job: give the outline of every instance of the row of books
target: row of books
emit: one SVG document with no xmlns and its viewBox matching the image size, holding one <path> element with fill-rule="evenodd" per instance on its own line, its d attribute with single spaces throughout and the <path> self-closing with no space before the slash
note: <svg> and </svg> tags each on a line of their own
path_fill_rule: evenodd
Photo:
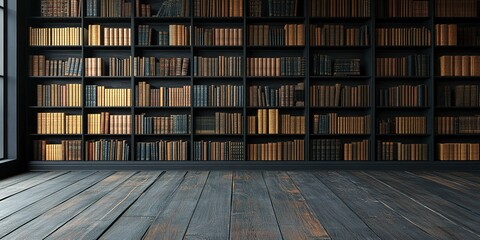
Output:
<svg viewBox="0 0 480 240">
<path fill-rule="evenodd" d="M 377 150 L 377 156 L 378 160 L 388 160 L 392 161 L 399 160 L 428 160 L 428 144 L 410 143 L 395 142 L 385 141 L 378 141 Z"/>
<path fill-rule="evenodd" d="M 465 0 L 461 1 L 455 0 L 435 0 L 435 7 L 436 17 L 478 17 L 478 10 L 479 5 L 477 0 Z"/>
<path fill-rule="evenodd" d="M 87 44 L 91 46 L 131 46 L 131 28 L 121 28 L 103 27 L 101 25 L 88 25 L 88 35 Z"/>
<path fill-rule="evenodd" d="M 437 154 L 439 155 L 436 157 L 440 160 L 459 160 L 463 161 L 474 160 L 480 160 L 480 143 L 437 143 Z"/>
<path fill-rule="evenodd" d="M 198 116 L 194 118 L 194 128 L 196 134 L 243 134 L 243 118 L 242 113 L 215 112 L 214 116 Z"/>
<path fill-rule="evenodd" d="M 204 27 L 194 27 L 195 35 L 195 45 L 198 46 L 243 46 L 243 28 L 232 28 Z"/>
<path fill-rule="evenodd" d="M 382 77 L 404 77 L 411 76 L 426 77 L 430 75 L 429 55 L 410 55 L 406 57 L 394 57 L 380 58 L 376 58 L 376 75 Z"/>
<path fill-rule="evenodd" d="M 152 15 L 152 9 L 151 4 L 143 4 L 145 3 L 140 4 L 140 0 L 135 0 L 135 16 L 138 17 L 151 17 Z"/>
<path fill-rule="evenodd" d="M 82 0 L 41 0 L 41 4 L 40 11 L 42 17 L 81 17 L 81 12 L 82 6 L 81 8 Z"/>
<path fill-rule="evenodd" d="M 310 86 L 310 106 L 313 107 L 366 107 L 370 106 L 370 89 L 369 85 L 347 86 L 343 86 L 339 82 L 334 85 L 316 85 Z"/>
<path fill-rule="evenodd" d="M 194 11 L 193 13 L 195 17 L 243 17 L 243 0 L 194 0 L 193 5 L 194 3 Z"/>
<path fill-rule="evenodd" d="M 431 43 L 431 35 L 430 30 L 426 27 L 403 27 L 401 28 L 376 28 L 376 42 L 377 46 L 429 46 Z"/>
<path fill-rule="evenodd" d="M 340 139 L 313 139 L 311 145 L 311 160 L 319 161 L 323 161 L 356 160 L 360 160 L 364 161 L 369 159 L 368 152 L 369 154 L 369 141 L 367 140 L 358 141 L 350 142 L 346 142 L 342 143 Z"/>
<path fill-rule="evenodd" d="M 164 0 L 155 16 L 156 17 L 186 17 L 190 15 L 190 6 L 189 4 L 190 0 L 170 0 L 166 1 L 165 2 Z M 139 15 L 137 11 L 137 16 Z"/>
<path fill-rule="evenodd" d="M 253 17 L 261 17 L 262 15 L 262 0 L 249 0 L 248 3 L 248 16 Z"/>
<path fill-rule="evenodd" d="M 376 1 L 377 5 L 377 16 L 386 17 L 429 17 L 429 0 L 385 0 L 383 1 Z"/>
<path fill-rule="evenodd" d="M 168 141 L 160 140 L 162 141 L 150 142 L 138 142 L 136 148 L 136 160 L 142 161 L 173 160 L 188 160 L 188 142 L 183 140 L 173 141 Z"/>
<path fill-rule="evenodd" d="M 194 141 L 194 156 L 193 160 L 237 160 L 242 161 L 240 160 L 245 160 L 244 153 L 244 142 L 228 141 L 223 142 L 213 141 L 206 141 L 203 140 L 199 141 Z"/>
<path fill-rule="evenodd" d="M 83 41 L 83 29 L 80 27 L 67 27 L 45 28 L 37 28 L 29 27 L 29 46 L 81 46 Z"/>
<path fill-rule="evenodd" d="M 129 160 L 130 152 L 130 146 L 126 140 L 110 139 L 109 140 L 103 139 L 98 140 L 92 140 L 86 141 L 85 146 L 85 152 L 86 150 L 85 158 L 87 161 L 96 160 L 100 161 L 104 160 L 113 161 L 125 160 Z"/>
<path fill-rule="evenodd" d="M 189 26 L 178 24 L 168 25 L 168 30 L 164 31 L 163 29 L 158 31 L 158 38 L 155 44 L 154 42 L 154 29 L 148 25 L 139 25 L 138 28 L 137 44 L 141 46 L 149 46 L 153 45 L 166 46 L 190 46 L 190 37 L 191 27 Z"/>
<path fill-rule="evenodd" d="M 480 115 L 476 115 L 474 116 L 441 116 L 435 117 L 435 133 L 438 134 L 480 134 Z"/>
<path fill-rule="evenodd" d="M 250 76 L 268 77 L 277 76 L 303 76 L 305 73 L 305 61 L 304 57 L 259 57 L 248 57 L 247 60 L 247 75 Z"/>
<path fill-rule="evenodd" d="M 480 85 L 457 85 L 452 88 L 451 86 L 444 86 L 444 94 L 443 96 L 444 100 L 444 107 L 480 107 Z"/>
<path fill-rule="evenodd" d="M 82 70 L 83 64 L 83 59 L 81 58 L 68 57 L 66 60 L 50 59 L 46 59 L 46 55 L 29 55 L 29 72 L 30 76 L 81 76 L 83 69 Z"/>
<path fill-rule="evenodd" d="M 458 40 L 458 25 L 456 24 L 436 24 L 435 27 L 435 45 L 438 46 L 457 46 Z"/>
<path fill-rule="evenodd" d="M 327 24 L 323 25 L 310 25 L 310 45 L 313 46 L 370 46 L 370 38 L 368 26 L 365 25 L 361 26 L 347 26 L 340 24 Z"/>
<path fill-rule="evenodd" d="M 131 76 L 132 74 L 132 57 L 130 57 L 122 59 L 114 57 L 109 57 L 108 60 L 109 63 L 108 68 L 108 76 Z"/>
<path fill-rule="evenodd" d="M 82 104 L 82 88 L 81 84 L 48 84 L 44 85 L 39 83 L 36 88 L 37 92 L 37 97 L 36 106 L 47 107 L 80 107 Z"/>
<path fill-rule="evenodd" d="M 138 134 L 191 134 L 190 127 L 191 119 L 191 115 L 187 114 L 180 115 L 160 116 L 147 116 L 143 113 L 135 115 L 135 133 Z"/>
<path fill-rule="evenodd" d="M 304 149 L 304 140 L 295 140 L 291 141 L 284 141 L 261 143 L 251 144 L 247 144 L 248 160 L 301 160 L 305 160 Z"/>
<path fill-rule="evenodd" d="M 59 160 L 82 160 L 82 140 L 63 140 L 59 143 L 50 143 L 46 140 L 33 140 L 33 159 L 42 161 Z"/>
<path fill-rule="evenodd" d="M 85 70 L 85 76 L 103 76 L 104 74 L 104 63 L 102 59 L 103 58 L 85 58 L 85 65 L 86 63 Z"/>
<path fill-rule="evenodd" d="M 361 63 L 360 59 L 332 59 L 332 57 L 328 55 L 314 54 L 313 58 L 312 67 L 311 73 L 315 76 L 357 76 L 361 75 Z"/>
<path fill-rule="evenodd" d="M 441 56 L 439 59 L 440 76 L 480 76 L 480 56 L 464 55 L 454 55 L 456 56 L 449 55 Z"/>
<path fill-rule="evenodd" d="M 305 116 L 295 116 L 288 114 L 279 114 L 279 109 L 257 109 L 257 116 L 248 116 L 248 134 L 305 134 Z"/>
<path fill-rule="evenodd" d="M 273 17 L 287 16 L 290 17 L 298 16 L 299 8 L 299 1 L 297 0 L 267 0 L 268 6 L 267 11 L 268 9 L 268 16 Z"/>
<path fill-rule="evenodd" d="M 133 70 L 134 76 L 187 76 L 189 72 L 189 67 L 190 59 L 185 57 L 183 58 L 179 57 L 169 58 L 159 58 L 158 60 L 154 57 L 134 57 L 134 68 Z"/>
<path fill-rule="evenodd" d="M 313 119 L 313 134 L 370 134 L 371 130 L 371 115 L 359 116 L 339 116 L 338 113 L 329 113 L 327 114 L 314 114 Z"/>
<path fill-rule="evenodd" d="M 243 61 L 241 56 L 226 56 L 210 57 L 194 56 L 194 76 L 209 77 L 238 77 L 242 76 L 242 71 Z"/>
<path fill-rule="evenodd" d="M 131 89 L 123 88 L 108 88 L 104 86 L 94 85 L 86 85 L 85 90 L 85 95 L 86 99 L 85 106 L 90 107 L 131 107 Z"/>
<path fill-rule="evenodd" d="M 426 134 L 427 132 L 426 117 L 422 116 L 403 116 L 401 117 L 393 117 L 385 119 L 380 119 L 378 122 L 378 133 L 381 134 Z"/>
<path fill-rule="evenodd" d="M 283 26 L 259 25 L 248 25 L 249 32 L 248 37 L 248 42 L 249 46 L 305 46 L 305 29 L 303 24 L 287 24 Z"/>
<path fill-rule="evenodd" d="M 164 87 L 154 88 L 149 84 L 145 82 L 140 82 L 136 85 L 135 100 L 135 105 L 141 107 L 148 107 L 152 106 L 159 107 L 186 107 L 191 106 L 191 86 L 188 85 L 176 87 Z"/>
<path fill-rule="evenodd" d="M 304 92 L 305 85 L 303 82 L 292 85 L 283 85 L 278 88 L 274 88 L 269 86 L 256 86 L 258 85 L 249 86 L 249 91 L 248 106 L 253 107 L 297 107 L 305 105 Z"/>
<path fill-rule="evenodd" d="M 193 85 L 193 96 L 194 106 L 199 107 L 242 107 L 244 104 L 244 86 L 226 85 Z"/>
<path fill-rule="evenodd" d="M 370 8 L 371 4 L 370 0 L 313 0 L 308 2 L 310 2 L 309 9 L 310 16 L 315 17 L 325 17 L 323 18 L 332 17 L 370 17 Z"/>
<path fill-rule="evenodd" d="M 37 134 L 82 134 L 82 115 L 73 115 L 67 114 L 63 112 L 38 112 L 37 115 Z"/>
<path fill-rule="evenodd" d="M 131 115 L 119 115 L 111 114 L 108 112 L 103 112 L 99 113 L 87 114 L 87 133 L 90 134 L 131 134 L 131 128 L 132 120 Z"/>
<path fill-rule="evenodd" d="M 91 17 L 130 17 L 132 10 L 132 1 L 127 2 L 126 0 L 86 0 L 86 16 Z"/>
<path fill-rule="evenodd" d="M 428 106 L 428 101 L 427 94 L 428 96 L 427 87 L 424 83 L 419 85 L 401 85 L 384 89 L 379 89 L 379 103 L 378 103 L 380 107 L 424 107 Z"/>
</svg>

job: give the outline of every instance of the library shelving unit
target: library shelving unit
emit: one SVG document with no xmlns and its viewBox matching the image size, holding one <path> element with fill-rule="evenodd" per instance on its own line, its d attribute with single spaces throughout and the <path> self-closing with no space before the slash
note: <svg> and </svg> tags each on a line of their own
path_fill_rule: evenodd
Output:
<svg viewBox="0 0 480 240">
<path fill-rule="evenodd" d="M 391 1 L 369 0 L 46 0 L 25 4 L 19 19 L 19 35 L 27 40 L 20 43 L 20 50 L 21 106 L 20 122 L 27 127 L 21 130 L 22 153 L 32 169 L 332 169 L 366 169 L 479 168 L 479 161 L 457 161 L 478 157 L 480 98 L 478 83 L 480 77 L 472 67 L 456 73 L 454 56 L 480 56 L 480 1 L 472 0 L 456 3 L 452 0 L 399 0 Z M 440 68 L 441 64 L 454 64 L 450 71 Z M 471 57 L 472 66 L 480 64 L 475 57 Z M 439 59 L 452 55 L 452 60 Z M 52 31 L 51 37 L 42 36 Z M 443 124 L 450 126 L 441 130 Z"/>
</svg>

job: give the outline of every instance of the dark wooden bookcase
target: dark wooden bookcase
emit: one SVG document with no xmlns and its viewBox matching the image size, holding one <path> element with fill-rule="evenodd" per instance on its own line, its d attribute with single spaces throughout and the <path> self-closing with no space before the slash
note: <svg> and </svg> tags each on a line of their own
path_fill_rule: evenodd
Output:
<svg viewBox="0 0 480 240">
<path fill-rule="evenodd" d="M 478 162 L 438 161 L 436 146 L 437 142 L 480 142 L 479 135 L 436 135 L 434 131 L 434 116 L 445 114 L 455 116 L 479 112 L 479 108 L 440 107 L 437 103 L 437 96 L 442 93 L 440 86 L 461 83 L 478 83 L 479 77 L 438 77 L 438 57 L 442 54 L 480 54 L 479 47 L 445 47 L 435 46 L 435 23 L 449 23 L 468 24 L 479 27 L 478 18 L 439 18 L 434 15 L 435 5 L 434 0 L 429 0 L 429 17 L 381 17 L 376 15 L 376 0 L 370 0 L 370 17 L 309 17 L 309 0 L 299 0 L 298 17 L 249 17 L 248 0 L 243 0 L 243 17 L 193 17 L 193 0 L 190 0 L 190 17 L 134 17 L 136 9 L 132 9 L 132 17 L 86 17 L 84 11 L 81 17 L 40 17 L 40 1 L 25 1 L 19 12 L 19 39 L 27 39 L 19 43 L 23 57 L 19 59 L 19 70 L 21 105 L 20 123 L 26 127 L 20 130 L 25 159 L 32 159 L 33 140 L 44 140 L 59 141 L 63 139 L 78 139 L 84 142 L 94 139 L 125 139 L 130 145 L 129 161 L 29 161 L 30 168 L 37 169 L 225 169 L 231 168 L 258 169 L 323 169 L 340 168 L 344 169 L 363 168 L 367 169 L 434 168 L 442 169 L 479 167 Z M 190 57 L 190 69 L 187 77 L 126 77 L 30 77 L 28 73 L 28 56 L 35 54 L 51 55 L 57 59 L 71 57 L 126 57 L 131 56 Z M 266 107 L 247 107 L 248 87 L 254 84 L 278 87 L 285 84 L 295 84 L 300 82 L 305 84 L 305 107 L 277 107 L 279 112 L 305 116 L 306 134 L 285 134 L 265 135 L 247 134 L 247 116 L 255 114 L 257 109 Z M 192 102 L 191 107 L 135 107 L 134 87 L 141 81 L 145 81 L 155 86 L 174 86 L 208 84 L 230 84 L 244 87 L 244 107 L 195 107 Z M 224 141 L 233 140 L 243 142 L 247 159 L 247 144 L 278 140 L 288 140 L 302 139 L 306 142 L 304 146 L 305 161 L 226 161 L 193 161 L 193 142 L 199 140 Z M 82 107 L 35 107 L 36 84 L 81 83 L 85 95 L 85 85 L 96 84 L 112 87 L 123 87 L 132 89 L 132 107 L 86 107 L 84 97 Z M 85 44 L 78 46 L 28 46 L 28 27 L 56 27 L 73 26 L 87 28 L 89 24 L 132 28 L 131 46 L 89 46 Z M 309 87 L 315 84 L 332 85 L 336 83 L 357 85 L 364 84 L 370 87 L 370 107 L 310 107 Z M 366 46 L 310 46 L 310 24 L 331 24 L 366 25 L 369 29 L 370 44 Z M 305 25 L 305 46 L 249 46 L 247 42 L 248 26 L 252 24 L 283 24 L 300 23 Z M 311 140 L 328 138 L 336 138 L 347 141 L 369 140 L 369 161 L 311 161 Z M 134 115 L 140 113 L 163 115 L 168 114 L 192 114 L 191 134 L 169 135 L 137 135 L 134 130 Z M 332 112 L 345 115 L 371 115 L 371 130 L 370 134 L 342 135 L 312 134 L 313 114 L 325 114 Z M 284 56 L 301 56 L 305 58 L 305 75 L 288 77 L 251 77 L 246 75 L 246 57 L 280 57 Z M 379 56 L 403 56 L 407 54 L 424 54 L 430 56 L 429 77 L 381 77 L 375 75 L 375 59 Z M 191 46 L 137 46 L 138 27 L 141 23 L 156 26 L 172 24 L 184 24 L 192 26 Z M 243 127 L 244 133 L 239 135 L 208 135 L 196 134 L 193 130 L 193 119 L 197 116 L 215 111 L 240 112 L 244 116 Z M 189 152 L 187 161 L 135 161 L 136 143 L 140 141 L 154 141 L 159 139 L 188 140 Z M 389 47 L 375 46 L 375 29 L 380 26 L 388 27 L 425 26 L 431 30 L 431 44 L 427 46 L 401 46 Z M 395 86 L 401 84 L 426 84 L 428 91 L 428 105 L 423 107 L 380 107 L 378 103 L 378 89 Z M 205 56 L 234 55 L 243 57 L 242 77 L 193 77 L 193 57 L 198 55 Z M 35 134 L 37 112 L 52 112 L 56 111 L 83 115 L 83 135 L 45 135 Z M 86 134 L 87 124 L 87 114 L 108 111 L 112 113 L 130 114 L 132 118 L 132 135 L 96 135 Z M 313 76 L 310 69 L 312 56 L 317 53 L 339 57 L 361 59 L 361 76 Z M 378 140 L 422 143 L 428 145 L 428 161 L 377 161 Z M 243 46 L 194 46 L 193 26 L 223 26 L 243 28 Z M 427 120 L 427 134 L 405 134 L 401 135 L 387 134 L 378 134 L 377 123 L 381 117 L 413 115 L 425 116 Z M 143 0 L 142 3 L 156 3 L 164 0 Z M 85 156 L 85 145 L 82 154 L 82 160 Z"/>
</svg>

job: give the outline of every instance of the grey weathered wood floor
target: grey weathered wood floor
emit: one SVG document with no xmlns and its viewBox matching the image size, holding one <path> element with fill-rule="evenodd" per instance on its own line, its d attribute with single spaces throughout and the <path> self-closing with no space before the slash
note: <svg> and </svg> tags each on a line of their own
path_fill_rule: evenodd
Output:
<svg viewBox="0 0 480 240">
<path fill-rule="evenodd" d="M 271 171 L 152 171 L 138 172 L 75 171 L 71 172 L 30 172 L 0 181 L 0 237 L 7 239 L 244 239 L 471 239 L 480 239 L 480 174 L 472 172 L 432 172 L 346 171 L 291 172 Z"/>
</svg>

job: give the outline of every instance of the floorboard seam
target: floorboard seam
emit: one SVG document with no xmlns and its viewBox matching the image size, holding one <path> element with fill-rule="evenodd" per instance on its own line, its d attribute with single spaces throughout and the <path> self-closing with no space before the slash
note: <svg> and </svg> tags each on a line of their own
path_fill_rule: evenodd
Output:
<svg viewBox="0 0 480 240">
<path fill-rule="evenodd" d="M 264 175 L 264 171 L 261 171 L 261 174 L 263 182 L 265 185 L 269 199 L 271 205 L 275 218 L 279 232 L 281 235 L 282 239 L 285 239 L 283 235 L 283 233 L 278 220 L 276 211 L 272 201 L 272 199 L 268 185 L 269 184 L 266 184 L 265 176 Z"/>
</svg>

